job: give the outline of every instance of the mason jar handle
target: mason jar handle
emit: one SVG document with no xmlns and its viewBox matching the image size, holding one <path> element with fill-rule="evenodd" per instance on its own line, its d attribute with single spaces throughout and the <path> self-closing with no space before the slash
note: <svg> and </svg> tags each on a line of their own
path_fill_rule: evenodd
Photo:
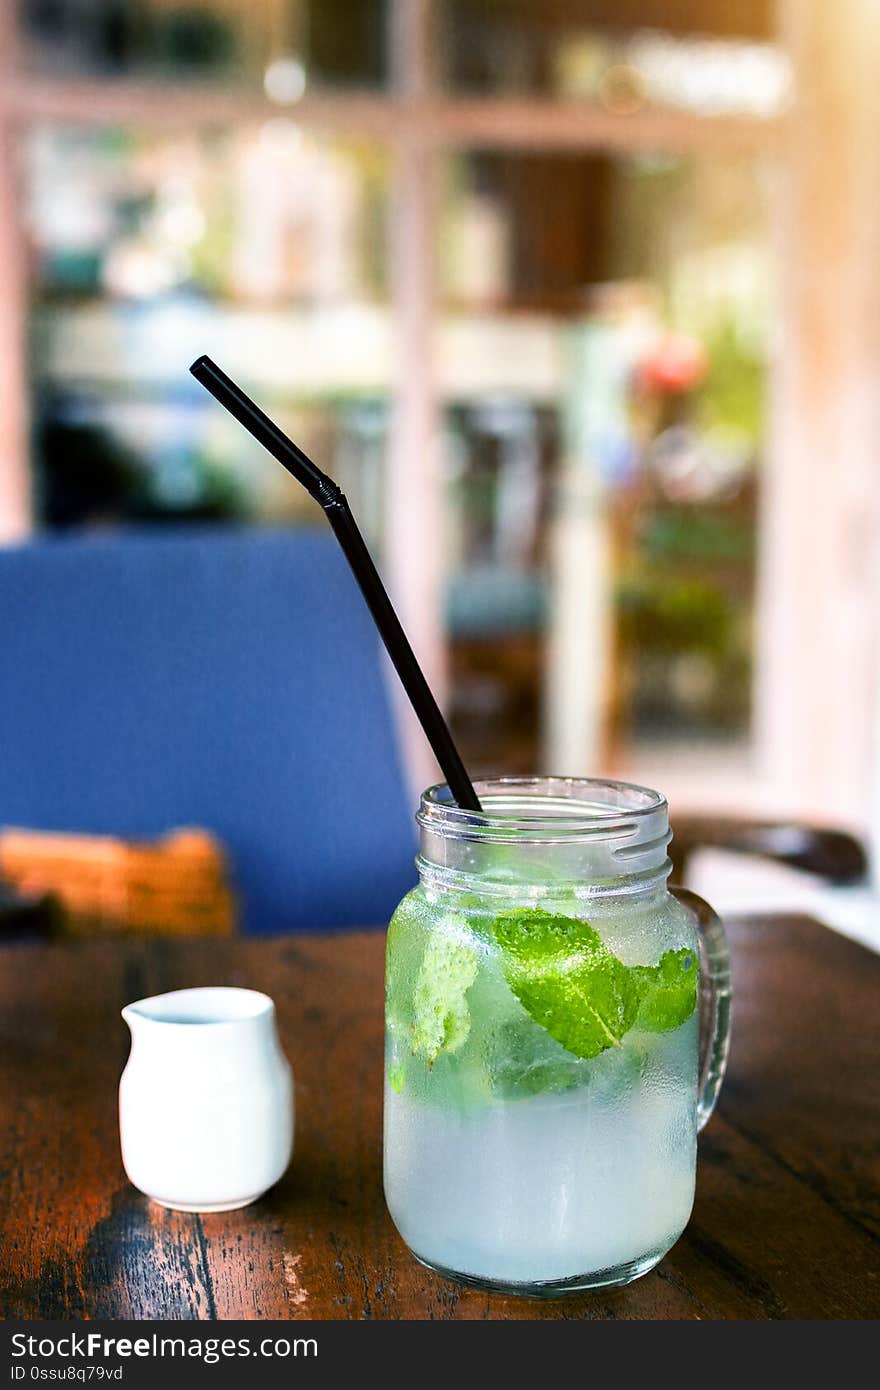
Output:
<svg viewBox="0 0 880 1390">
<path fill-rule="evenodd" d="M 721 919 L 703 899 L 689 890 L 673 886 L 669 890 L 690 913 L 697 924 L 701 962 L 700 979 L 700 1021 L 701 1051 L 697 1113 L 697 1128 L 702 1131 L 713 1112 L 725 1073 L 729 1052 L 731 1005 L 730 960 L 727 938 Z"/>
</svg>

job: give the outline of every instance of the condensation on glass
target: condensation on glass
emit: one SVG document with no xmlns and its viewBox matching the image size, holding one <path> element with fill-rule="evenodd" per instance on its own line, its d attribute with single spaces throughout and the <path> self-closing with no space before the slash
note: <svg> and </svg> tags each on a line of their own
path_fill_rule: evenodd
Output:
<svg viewBox="0 0 880 1390">
<path fill-rule="evenodd" d="M 426 791 L 420 808 L 419 886 L 402 901 L 388 931 L 386 990 L 385 1191 L 391 1216 L 415 1256 L 442 1273 L 484 1287 L 543 1296 L 628 1282 L 653 1268 L 684 1231 L 693 1203 L 697 1133 L 711 1113 L 726 1064 L 729 1022 L 729 972 L 723 928 L 710 909 L 688 893 L 678 898 L 667 890 L 669 830 L 666 801 L 657 793 L 631 785 L 557 778 L 478 782 L 483 815 L 460 811 L 444 786 Z M 699 1057 L 700 993 L 706 1005 L 702 1063 Z"/>
</svg>

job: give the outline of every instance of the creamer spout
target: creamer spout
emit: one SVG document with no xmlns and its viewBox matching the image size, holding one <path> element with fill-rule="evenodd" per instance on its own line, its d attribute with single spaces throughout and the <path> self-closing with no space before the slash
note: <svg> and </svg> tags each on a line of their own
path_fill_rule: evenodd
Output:
<svg viewBox="0 0 880 1390">
<path fill-rule="evenodd" d="M 138 1008 L 137 1004 L 129 1004 L 121 1009 L 121 1016 L 134 1036 L 137 1026 L 144 1021 L 144 1016 Z"/>
</svg>

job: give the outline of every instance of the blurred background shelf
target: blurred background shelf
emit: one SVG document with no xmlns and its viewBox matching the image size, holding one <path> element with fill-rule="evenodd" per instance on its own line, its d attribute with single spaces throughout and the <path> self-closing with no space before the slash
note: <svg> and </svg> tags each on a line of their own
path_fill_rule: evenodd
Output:
<svg viewBox="0 0 880 1390">
<path fill-rule="evenodd" d="M 146 396 L 190 389 L 182 373 L 210 337 L 215 357 L 242 382 L 258 383 L 267 399 L 390 394 L 394 385 L 394 318 L 387 306 L 358 302 L 316 307 L 250 308 L 205 302 L 184 295 L 161 302 L 138 305 L 95 302 L 72 305 L 44 304 L 36 307 L 30 319 L 35 365 L 44 381 L 85 385 Z M 547 314 L 443 314 L 437 325 L 437 388 L 444 399 L 467 402 L 495 392 L 516 394 L 534 402 L 557 402 L 566 380 L 565 325 Z M 192 399 L 200 401 L 204 393 L 191 389 Z"/>
</svg>

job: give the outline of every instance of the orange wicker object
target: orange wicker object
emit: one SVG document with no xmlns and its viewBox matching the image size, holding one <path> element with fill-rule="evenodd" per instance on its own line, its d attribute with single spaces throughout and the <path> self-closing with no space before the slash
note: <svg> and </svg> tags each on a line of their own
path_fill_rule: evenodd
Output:
<svg viewBox="0 0 880 1390">
<path fill-rule="evenodd" d="M 236 911 L 225 855 L 219 842 L 205 830 L 179 829 L 154 842 L 131 842 L 108 837 L 9 829 L 0 832 L 0 877 L 26 895 L 51 894 L 60 906 L 59 929 L 64 935 L 116 934 L 229 935 L 235 930 Z"/>
</svg>

